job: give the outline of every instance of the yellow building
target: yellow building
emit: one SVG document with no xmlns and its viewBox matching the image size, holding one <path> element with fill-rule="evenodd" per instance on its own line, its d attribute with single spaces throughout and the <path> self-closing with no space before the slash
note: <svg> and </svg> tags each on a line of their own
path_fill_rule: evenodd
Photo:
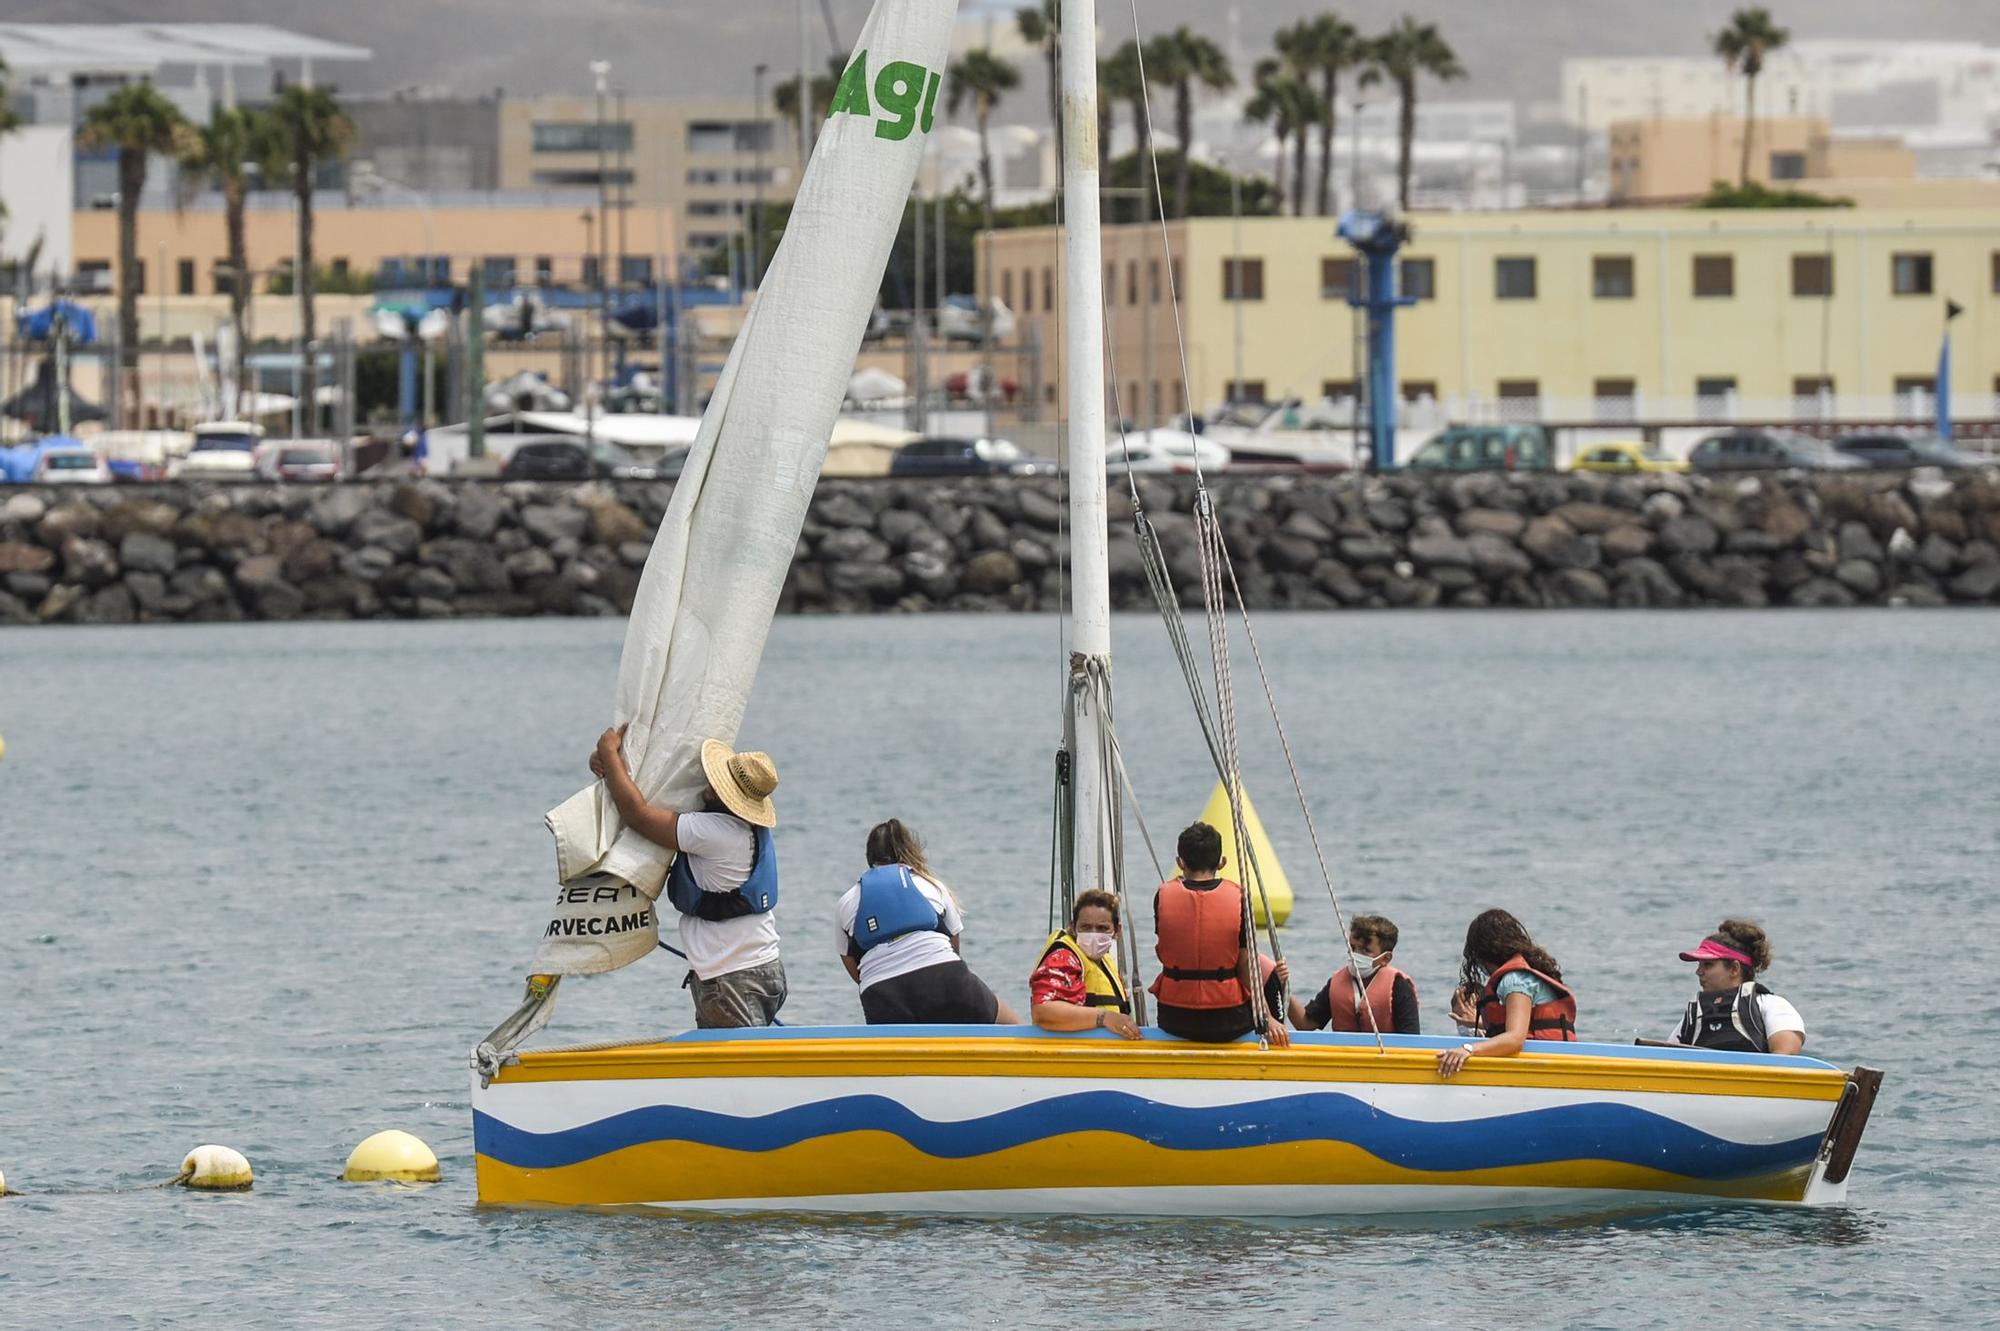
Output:
<svg viewBox="0 0 2000 1331">
<path fill-rule="evenodd" d="M 507 99 L 499 108 L 499 186 L 502 191 L 598 190 L 602 179 L 615 224 L 621 198 L 631 239 L 645 232 L 653 203 L 664 201 L 676 204 L 686 229 L 685 248 L 695 253 L 722 249 L 742 235 L 758 198 L 769 204 L 789 203 L 800 175 L 797 133 L 777 120 L 766 97 L 762 111 L 753 97 L 663 98 L 611 98 L 605 103 L 600 157 L 598 102 L 594 96 Z M 644 253 L 647 246 L 628 242 L 627 253 Z M 619 250 L 615 234 L 607 248 Z"/>
<path fill-rule="evenodd" d="M 1933 385 L 1946 298 L 1965 308 L 1954 326 L 1954 392 L 1977 394 L 1983 416 L 2000 390 L 2000 190 L 1989 190 L 1985 206 L 1955 210 L 1848 209 L 1747 211 L 1637 210 L 1416 215 L 1402 261 L 1402 291 L 1415 302 L 1398 313 L 1398 371 L 1405 400 L 1434 399 L 1442 415 L 1513 414 L 1525 419 L 1588 422 L 1809 410 L 1850 416 L 1886 411 L 1892 397 Z M 1240 280 L 1235 282 L 1238 226 L 1225 217 L 1168 224 L 1193 403 L 1199 410 L 1234 398 L 1351 398 L 1357 374 L 1358 317 L 1346 301 L 1356 257 L 1326 219 L 1245 219 L 1240 225 Z M 1180 410 L 1175 322 L 1163 288 L 1149 308 L 1148 290 L 1165 277 L 1159 227 L 1114 226 L 1104 233 L 1105 289 L 1118 408 L 1132 420 L 1160 420 Z M 981 245 L 983 281 L 1033 328 L 1051 401 L 1060 342 L 1060 233 L 1042 228 L 995 233 Z"/>
<path fill-rule="evenodd" d="M 1684 201 L 1705 195 L 1715 181 L 1737 182 L 1740 173 L 1746 121 L 1740 116 L 1717 115 L 1694 118 L 1654 118 L 1617 121 L 1608 130 L 1611 201 L 1623 204 Z M 1751 129 L 1750 179 L 1758 183 L 1837 193 L 1840 181 L 1912 180 L 1916 174 L 1916 155 L 1894 136 L 1835 136 L 1826 118 L 1776 117 L 1758 120 Z"/>
</svg>

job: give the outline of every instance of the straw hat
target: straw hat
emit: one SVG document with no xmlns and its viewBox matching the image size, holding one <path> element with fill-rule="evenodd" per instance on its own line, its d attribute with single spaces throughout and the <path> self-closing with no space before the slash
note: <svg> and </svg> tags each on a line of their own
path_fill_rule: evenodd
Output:
<svg viewBox="0 0 2000 1331">
<path fill-rule="evenodd" d="M 735 753 L 723 742 L 709 738 L 702 746 L 701 761 L 708 783 L 730 812 L 750 823 L 767 828 L 775 826 L 776 812 L 770 796 L 778 784 L 778 777 L 769 755 L 761 752 Z"/>
</svg>

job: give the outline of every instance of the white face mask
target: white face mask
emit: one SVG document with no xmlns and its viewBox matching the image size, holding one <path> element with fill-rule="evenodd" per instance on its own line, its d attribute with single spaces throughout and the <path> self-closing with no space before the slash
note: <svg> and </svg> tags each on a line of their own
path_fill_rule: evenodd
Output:
<svg viewBox="0 0 2000 1331">
<path fill-rule="evenodd" d="M 1112 952 L 1115 944 L 1115 935 L 1111 933 L 1088 932 L 1077 935 L 1078 943 L 1086 957 L 1093 960 L 1101 960 Z"/>
<path fill-rule="evenodd" d="M 1371 975 L 1378 967 L 1385 953 L 1372 956 L 1350 951 L 1349 955 L 1351 963 L 1364 977 Z"/>
</svg>

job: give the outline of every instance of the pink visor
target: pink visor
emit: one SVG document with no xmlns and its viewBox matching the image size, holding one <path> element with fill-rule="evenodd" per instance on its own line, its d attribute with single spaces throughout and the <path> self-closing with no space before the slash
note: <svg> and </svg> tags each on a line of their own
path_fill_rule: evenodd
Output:
<svg viewBox="0 0 2000 1331">
<path fill-rule="evenodd" d="M 1712 937 L 1704 939 L 1695 949 L 1681 952 L 1679 956 L 1682 961 L 1725 960 L 1734 962 L 1745 967 L 1754 967 L 1753 959 L 1744 953 Z"/>
</svg>

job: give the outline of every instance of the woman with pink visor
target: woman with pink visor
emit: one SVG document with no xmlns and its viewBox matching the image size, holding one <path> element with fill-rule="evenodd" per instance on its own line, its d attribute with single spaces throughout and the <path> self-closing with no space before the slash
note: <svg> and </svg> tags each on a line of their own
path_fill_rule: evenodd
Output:
<svg viewBox="0 0 2000 1331">
<path fill-rule="evenodd" d="M 1730 1051 L 1785 1054 L 1802 1052 L 1806 1028 L 1795 1006 L 1754 979 L 1771 964 L 1771 947 L 1765 932 L 1753 922 L 1732 919 L 1723 921 L 1714 932 L 1693 948 L 1679 953 L 1681 960 L 1695 962 L 1700 992 L 1688 1007 L 1672 1039 L 1674 1043 Z"/>
</svg>

